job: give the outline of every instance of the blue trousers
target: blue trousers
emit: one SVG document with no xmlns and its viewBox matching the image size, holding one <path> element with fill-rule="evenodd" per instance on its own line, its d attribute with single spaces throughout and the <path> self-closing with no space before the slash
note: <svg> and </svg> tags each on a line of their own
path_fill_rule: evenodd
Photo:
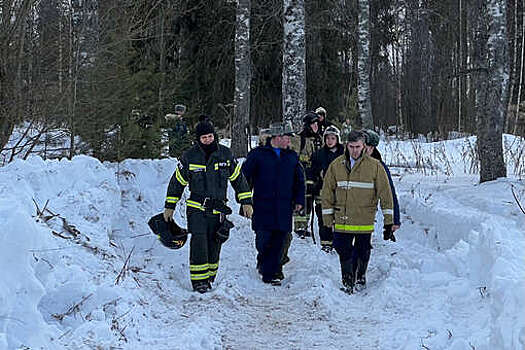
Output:
<svg viewBox="0 0 525 350">
<path fill-rule="evenodd" d="M 365 276 L 372 247 L 371 244 L 371 234 L 360 234 L 340 233 L 334 232 L 334 236 L 333 245 L 340 258 L 341 270 L 343 280 L 350 278 L 352 280 L 358 279 Z"/>
<path fill-rule="evenodd" d="M 256 231 L 256 248 L 258 252 L 257 259 L 257 265 L 264 281 L 269 281 L 274 278 L 281 265 L 281 257 L 285 239 L 289 232 L 287 232 L 276 230 L 270 231 Z"/>
</svg>

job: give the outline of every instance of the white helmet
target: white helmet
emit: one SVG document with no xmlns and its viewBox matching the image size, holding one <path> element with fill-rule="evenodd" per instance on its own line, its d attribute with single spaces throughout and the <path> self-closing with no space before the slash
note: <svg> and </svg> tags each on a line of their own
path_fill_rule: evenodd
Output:
<svg viewBox="0 0 525 350">
<path fill-rule="evenodd" d="M 323 136 L 323 142 L 325 142 L 325 139 L 328 134 L 336 135 L 337 139 L 337 143 L 341 143 L 341 141 L 340 132 L 338 128 L 332 125 L 329 125 L 325 130 Z"/>
<path fill-rule="evenodd" d="M 321 107 L 318 107 L 315 111 L 315 113 L 320 114 L 321 114 L 326 117 L 326 109 L 320 106 Z"/>
</svg>

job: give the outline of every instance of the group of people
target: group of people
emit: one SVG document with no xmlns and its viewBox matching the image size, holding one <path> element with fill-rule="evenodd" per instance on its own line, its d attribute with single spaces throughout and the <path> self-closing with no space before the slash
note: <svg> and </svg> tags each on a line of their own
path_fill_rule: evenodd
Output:
<svg viewBox="0 0 525 350">
<path fill-rule="evenodd" d="M 165 202 L 164 220 L 173 220 L 173 212 L 187 184 L 191 194 L 186 201 L 188 230 L 191 234 L 190 247 L 190 277 L 194 291 L 204 293 L 210 290 L 218 270 L 221 245 L 224 241 L 224 228 L 228 212 L 226 192 L 229 180 L 241 206 L 241 215 L 251 219 L 257 253 L 257 269 L 264 283 L 279 285 L 284 278 L 283 267 L 289 260 L 288 253 L 292 238 L 292 231 L 303 238 L 311 235 L 312 222 L 310 216 L 313 210 L 317 216 L 322 249 L 327 252 L 334 250 L 339 254 L 343 289 L 349 293 L 366 285 L 366 272 L 372 247 L 371 242 L 378 201 L 384 217 L 383 239 L 395 241 L 394 232 L 400 227 L 399 208 L 390 173 L 377 148 L 380 136 L 372 130 L 348 131 L 345 141 L 341 139 L 340 130 L 326 120 L 326 109 L 320 107 L 303 115 L 303 129 L 296 134 L 290 122 L 271 124 L 264 142 L 250 152 L 242 165 L 234 159 L 230 150 L 218 143 L 213 125 L 209 120 L 200 121 L 195 128 L 196 142 L 190 149 L 184 152 L 170 181 Z"/>
</svg>

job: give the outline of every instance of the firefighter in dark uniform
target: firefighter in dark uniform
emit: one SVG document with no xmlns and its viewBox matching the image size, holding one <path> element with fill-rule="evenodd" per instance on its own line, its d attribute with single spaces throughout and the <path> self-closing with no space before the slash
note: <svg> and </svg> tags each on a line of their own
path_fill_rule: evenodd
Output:
<svg viewBox="0 0 525 350">
<path fill-rule="evenodd" d="M 188 231 L 191 235 L 190 248 L 190 277 L 194 291 L 204 293 L 211 289 L 211 284 L 215 279 L 218 269 L 221 245 L 224 240 L 219 232 L 223 232 L 224 223 L 228 222 L 224 217 L 232 211 L 226 206 L 228 181 L 230 181 L 236 193 L 236 199 L 242 206 L 244 216 L 251 217 L 253 211 L 252 204 L 252 194 L 245 178 L 241 171 L 241 165 L 236 162 L 229 148 L 218 144 L 213 125 L 207 121 L 203 121 L 197 124 L 195 131 L 197 142 L 188 150 L 184 152 L 168 187 L 164 215 L 166 221 L 172 220 L 174 209 L 183 192 L 185 186 L 189 185 L 190 195 L 186 202 L 187 222 Z"/>
<path fill-rule="evenodd" d="M 344 153 L 344 147 L 341 142 L 340 131 L 334 126 L 330 125 L 325 129 L 323 137 L 324 146 L 312 155 L 312 175 L 314 183 L 313 193 L 315 201 L 315 211 L 318 221 L 319 235 L 323 252 L 332 252 L 333 234 L 331 228 L 323 225 L 322 216 L 322 209 L 320 193 L 323 183 L 323 179 L 330 164 L 333 160 Z"/>
<path fill-rule="evenodd" d="M 314 183 L 311 171 L 312 167 L 311 158 L 314 153 L 322 147 L 322 138 L 318 131 L 318 126 L 319 116 L 317 113 L 310 111 L 303 116 L 303 129 L 297 136 L 292 139 L 291 148 L 298 153 L 300 161 L 305 171 L 306 185 L 306 207 L 294 214 L 294 231 L 299 237 L 304 238 L 311 235 L 308 226 L 308 222 L 313 206 L 313 187 Z"/>
</svg>

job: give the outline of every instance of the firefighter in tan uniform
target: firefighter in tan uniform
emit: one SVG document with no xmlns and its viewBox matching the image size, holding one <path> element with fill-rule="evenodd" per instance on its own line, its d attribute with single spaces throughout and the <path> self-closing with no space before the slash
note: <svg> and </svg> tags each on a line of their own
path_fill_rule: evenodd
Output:
<svg viewBox="0 0 525 350">
<path fill-rule="evenodd" d="M 393 199 L 387 175 L 381 163 L 367 155 L 364 149 L 365 135 L 358 131 L 353 131 L 349 134 L 344 154 L 335 159 L 328 168 L 321 193 L 323 221 L 326 226 L 333 228 L 334 234 L 333 245 L 339 256 L 342 276 L 343 290 L 348 293 L 353 293 L 354 285 L 358 289 L 364 288 L 366 280 L 356 280 L 356 276 L 364 276 L 367 268 L 366 255 L 370 253 L 371 245 L 371 236 L 374 230 L 374 223 L 379 200 L 384 218 L 385 237 L 389 237 L 392 231 L 393 217 Z"/>
</svg>

